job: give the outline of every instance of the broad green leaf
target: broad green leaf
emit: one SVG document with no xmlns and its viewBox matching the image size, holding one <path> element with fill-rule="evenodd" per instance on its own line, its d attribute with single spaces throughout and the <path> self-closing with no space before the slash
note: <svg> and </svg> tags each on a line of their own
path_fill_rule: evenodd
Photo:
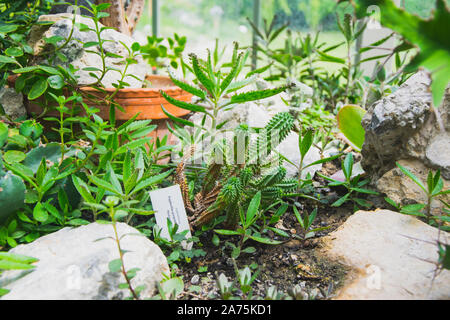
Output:
<svg viewBox="0 0 450 320">
<path fill-rule="evenodd" d="M 41 78 L 34 83 L 29 93 L 28 94 L 28 98 L 29 100 L 33 100 L 41 96 L 46 91 L 48 87 L 48 83 L 46 79 L 42 78 Z"/>
<path fill-rule="evenodd" d="M 342 168 L 344 174 L 347 180 L 349 181 L 351 178 L 353 167 L 353 156 L 351 152 L 349 153 L 348 153 L 344 160 Z"/>
<path fill-rule="evenodd" d="M 17 64 L 17 61 L 13 58 L 6 56 L 0 55 L 0 63 L 12 63 Z"/>
<path fill-rule="evenodd" d="M 26 155 L 22 151 L 14 150 L 10 150 L 6 152 L 5 153 L 3 156 L 3 160 L 10 164 L 23 161 L 25 159 Z"/>
<path fill-rule="evenodd" d="M 24 263 L 10 261 L 8 260 L 0 260 L 0 270 L 23 270 L 30 269 L 34 268 L 34 266 Z"/>
<path fill-rule="evenodd" d="M 174 277 L 161 283 L 161 286 L 164 292 L 175 297 L 182 293 L 184 289 L 184 283 L 182 279 L 178 277 Z"/>
<path fill-rule="evenodd" d="M 15 24 L 2 24 L 4 25 L 0 25 L 0 33 L 4 33 L 5 34 L 11 32 L 12 32 L 18 29 L 19 25 Z"/>
<path fill-rule="evenodd" d="M 44 222 L 47 221 L 48 217 L 48 213 L 44 206 L 43 207 L 42 203 L 38 202 L 35 206 L 33 210 L 33 216 L 36 220 L 40 222 Z"/>
<path fill-rule="evenodd" d="M 12 57 L 19 57 L 23 55 L 24 54 L 23 50 L 19 47 L 10 47 L 6 49 L 5 52 L 6 55 Z"/>
<path fill-rule="evenodd" d="M 122 263 L 121 259 L 117 259 L 110 261 L 108 265 L 109 269 L 109 271 L 113 273 L 120 272 L 122 267 Z"/>
<path fill-rule="evenodd" d="M 36 259 L 36 258 L 18 254 L 16 254 L 8 252 L 0 252 L 0 260 L 6 260 L 14 262 L 23 263 L 27 264 L 39 261 L 39 259 Z"/>
<path fill-rule="evenodd" d="M 47 79 L 48 83 L 49 84 L 51 88 L 56 89 L 61 89 L 64 85 L 64 79 L 59 75 L 52 75 Z"/>
<path fill-rule="evenodd" d="M 365 131 L 361 124 L 362 119 L 366 112 L 365 110 L 358 106 L 354 105 L 346 105 L 340 109 L 337 116 L 338 126 L 340 130 L 349 141 L 354 149 L 359 152 L 360 152 L 365 139 Z"/>
</svg>

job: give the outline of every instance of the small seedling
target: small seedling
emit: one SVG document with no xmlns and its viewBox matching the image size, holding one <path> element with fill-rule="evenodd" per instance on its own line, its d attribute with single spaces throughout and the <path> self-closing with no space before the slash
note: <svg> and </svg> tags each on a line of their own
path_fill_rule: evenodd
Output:
<svg viewBox="0 0 450 320">
<path fill-rule="evenodd" d="M 443 180 L 440 174 L 440 170 L 437 170 L 434 175 L 431 170 L 428 175 L 426 185 L 415 175 L 406 168 L 401 165 L 397 162 L 396 164 L 399 169 L 415 183 L 423 190 L 427 198 L 426 204 L 417 204 L 402 208 L 401 212 L 403 213 L 415 215 L 423 217 L 428 219 L 429 224 L 434 218 L 431 209 L 433 199 L 441 195 L 444 195 L 450 193 L 450 190 L 443 190 L 444 184 Z"/>
<path fill-rule="evenodd" d="M 367 208 L 371 208 L 372 204 L 365 200 L 354 195 L 360 193 L 367 194 L 376 195 L 380 194 L 375 191 L 364 188 L 363 187 L 371 181 L 367 179 L 360 181 L 361 176 L 359 174 L 355 177 L 352 178 L 352 174 L 354 162 L 352 153 L 348 153 L 343 162 L 342 163 L 342 169 L 345 177 L 345 181 L 339 181 L 323 175 L 319 173 L 317 174 L 326 180 L 330 181 L 329 186 L 342 186 L 347 189 L 347 193 L 332 204 L 333 207 L 338 207 L 348 201 L 354 202 L 357 210 L 356 205 L 360 205 Z"/>
<path fill-rule="evenodd" d="M 296 207 L 297 206 L 293 206 L 294 213 L 304 232 L 303 240 L 304 239 L 305 240 L 309 238 L 314 237 L 317 232 L 331 228 L 328 226 L 316 228 L 312 228 L 312 225 L 317 215 L 317 208 L 316 208 L 312 211 L 310 215 L 305 211 L 303 216 L 301 215 Z M 293 236 L 297 237 L 299 236 L 295 235 Z"/>
</svg>

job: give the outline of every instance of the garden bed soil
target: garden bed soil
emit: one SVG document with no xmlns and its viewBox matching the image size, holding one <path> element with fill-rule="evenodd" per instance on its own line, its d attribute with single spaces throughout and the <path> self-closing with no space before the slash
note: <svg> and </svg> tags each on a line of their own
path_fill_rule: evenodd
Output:
<svg viewBox="0 0 450 320">
<path fill-rule="evenodd" d="M 301 287 L 303 292 L 309 295 L 309 299 L 327 299 L 332 298 L 337 289 L 343 285 L 346 274 L 350 271 L 348 267 L 326 258 L 318 253 L 321 246 L 321 238 L 339 227 L 352 213 L 352 206 L 331 209 L 328 213 L 318 215 L 314 226 L 329 226 L 330 228 L 317 234 L 316 237 L 305 240 L 292 239 L 280 245 L 266 245 L 247 240 L 246 245 L 255 247 L 256 251 L 251 254 L 242 253 L 236 261 L 237 267 L 241 269 L 247 266 L 251 268 L 256 263 L 258 267 L 253 267 L 252 274 L 259 270 L 259 275 L 252 285 L 254 298 L 265 298 L 267 289 L 272 286 L 276 286 L 278 292 L 287 293 L 297 285 Z M 222 236 L 220 246 L 213 246 L 210 235 L 208 239 L 201 237 L 202 249 L 206 251 L 206 256 L 198 258 L 193 258 L 191 262 L 179 264 L 177 275 L 183 277 L 185 285 L 185 290 L 180 299 L 221 299 L 216 280 L 221 273 L 225 274 L 230 282 L 236 279 L 233 262 L 230 256 L 230 250 L 223 251 L 223 241 L 230 240 Z M 301 230 L 292 212 L 286 212 L 283 223 L 286 226 L 296 226 L 296 228 L 290 231 L 294 234 L 300 234 Z M 242 295 L 239 289 L 234 296 Z M 203 272 L 199 272 L 199 269 L 207 269 Z"/>
</svg>

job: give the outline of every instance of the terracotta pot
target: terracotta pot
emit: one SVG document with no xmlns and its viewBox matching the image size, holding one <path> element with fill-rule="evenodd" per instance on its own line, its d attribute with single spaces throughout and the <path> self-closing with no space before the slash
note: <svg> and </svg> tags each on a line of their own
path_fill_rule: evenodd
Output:
<svg viewBox="0 0 450 320">
<path fill-rule="evenodd" d="M 139 113 L 137 120 L 152 119 L 152 124 L 159 126 L 150 134 L 153 138 L 158 137 L 161 139 L 167 134 L 169 134 L 168 142 L 170 143 L 174 140 L 167 128 L 167 122 L 171 122 L 161 109 L 161 103 L 170 114 L 178 117 L 182 117 L 190 113 L 190 111 L 179 108 L 167 102 L 158 90 L 162 90 L 174 98 L 178 100 L 189 102 L 191 101 L 192 95 L 174 85 L 169 77 L 160 75 L 151 75 L 146 78 L 151 84 L 151 88 L 128 88 L 120 89 L 114 98 L 115 102 L 122 106 L 125 112 L 116 109 L 116 120 L 120 123 L 128 120 Z M 109 106 L 100 102 L 97 103 L 86 101 L 89 106 L 98 108 L 100 110 L 97 114 L 105 120 L 109 120 Z M 34 113 L 38 114 L 42 112 L 42 108 L 38 104 L 28 100 L 25 104 L 29 114 Z M 84 93 L 93 95 L 100 101 L 105 94 L 89 87 L 82 87 L 80 90 Z M 58 115 L 57 111 L 52 111 L 46 114 L 52 116 Z M 104 89 L 108 93 L 115 92 L 114 88 Z"/>
</svg>

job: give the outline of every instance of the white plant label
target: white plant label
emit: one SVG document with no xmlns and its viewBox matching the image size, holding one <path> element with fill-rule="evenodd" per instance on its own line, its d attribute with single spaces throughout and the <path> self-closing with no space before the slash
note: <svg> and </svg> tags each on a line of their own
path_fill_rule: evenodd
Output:
<svg viewBox="0 0 450 320">
<path fill-rule="evenodd" d="M 177 223 L 178 227 L 177 233 L 187 230 L 186 238 L 190 238 L 191 236 L 189 224 L 181 192 L 180 185 L 175 185 L 173 186 L 152 191 L 149 192 L 157 224 L 161 229 L 161 237 L 170 240 L 170 238 L 167 223 L 168 218 L 174 226 Z M 192 248 L 192 243 L 187 243 L 183 240 L 182 244 L 183 248 L 189 250 Z"/>
</svg>

